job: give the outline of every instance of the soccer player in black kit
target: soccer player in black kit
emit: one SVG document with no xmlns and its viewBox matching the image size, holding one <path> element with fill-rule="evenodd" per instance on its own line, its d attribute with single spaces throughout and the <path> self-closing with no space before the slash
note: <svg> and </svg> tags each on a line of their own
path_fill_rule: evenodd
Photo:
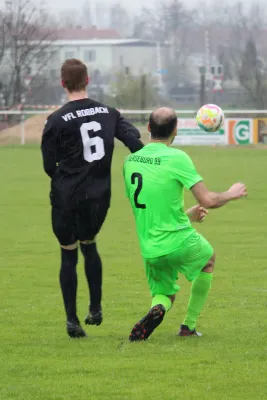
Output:
<svg viewBox="0 0 267 400">
<path fill-rule="evenodd" d="M 50 198 L 52 209 L 52 227 L 61 247 L 61 259 L 60 282 L 67 318 L 67 332 L 70 337 L 75 338 L 85 337 L 86 333 L 81 326 L 76 311 L 77 276 L 76 267 L 78 260 L 78 241 L 85 260 L 85 273 L 87 278 L 90 295 L 89 312 L 84 324 L 93 325 L 100 325 L 102 321 L 101 297 L 102 293 L 102 266 L 100 257 L 97 250 L 96 238 L 106 217 L 110 205 L 111 191 L 111 164 L 114 146 L 114 139 L 117 138 L 127 146 L 131 152 L 137 151 L 143 147 L 138 130 L 121 116 L 117 110 L 106 106 L 88 98 L 86 88 L 89 82 L 87 68 L 81 61 L 74 59 L 66 60 L 61 69 L 62 86 L 65 88 L 69 102 L 48 117 L 43 133 L 41 147 L 45 172 L 51 179 L 51 187 Z"/>
</svg>

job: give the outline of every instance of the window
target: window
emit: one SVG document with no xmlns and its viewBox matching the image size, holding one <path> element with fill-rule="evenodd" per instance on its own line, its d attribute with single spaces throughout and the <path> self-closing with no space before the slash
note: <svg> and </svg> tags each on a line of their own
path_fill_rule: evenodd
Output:
<svg viewBox="0 0 267 400">
<path fill-rule="evenodd" d="M 92 62 L 96 60 L 96 51 L 94 50 L 86 50 L 84 53 L 84 61 L 87 62 Z"/>
<path fill-rule="evenodd" d="M 217 75 L 223 75 L 223 67 L 222 65 L 219 65 L 215 66 L 211 66 L 211 74 L 216 76 Z"/>
<path fill-rule="evenodd" d="M 67 51 L 69 52 L 65 52 L 65 60 L 74 58 L 74 52 L 73 52 Z"/>
</svg>

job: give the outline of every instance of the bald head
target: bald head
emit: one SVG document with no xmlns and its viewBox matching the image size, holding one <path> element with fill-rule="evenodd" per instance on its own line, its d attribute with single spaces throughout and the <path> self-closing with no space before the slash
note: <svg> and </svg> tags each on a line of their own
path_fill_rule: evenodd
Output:
<svg viewBox="0 0 267 400">
<path fill-rule="evenodd" d="M 176 130 L 177 126 L 177 116 L 174 110 L 166 107 L 156 109 L 150 116 L 149 123 L 149 129 L 151 133 L 151 137 L 154 139 L 165 140 L 171 137 Z"/>
</svg>

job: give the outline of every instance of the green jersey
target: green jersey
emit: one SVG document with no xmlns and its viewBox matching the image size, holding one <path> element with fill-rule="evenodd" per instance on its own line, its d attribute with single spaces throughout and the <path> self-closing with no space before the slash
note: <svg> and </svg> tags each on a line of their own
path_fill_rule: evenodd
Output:
<svg viewBox="0 0 267 400">
<path fill-rule="evenodd" d="M 202 177 L 197 173 L 194 165 L 190 157 L 184 152 L 161 143 L 150 143 L 139 151 L 127 157 L 124 164 L 124 177 L 127 197 L 129 198 L 135 217 L 138 235 L 142 254 L 144 258 L 148 258 L 159 257 L 173 252 L 180 248 L 184 240 L 194 233 L 194 229 L 184 209 L 184 188 L 189 189 L 197 183 L 201 181 Z"/>
</svg>

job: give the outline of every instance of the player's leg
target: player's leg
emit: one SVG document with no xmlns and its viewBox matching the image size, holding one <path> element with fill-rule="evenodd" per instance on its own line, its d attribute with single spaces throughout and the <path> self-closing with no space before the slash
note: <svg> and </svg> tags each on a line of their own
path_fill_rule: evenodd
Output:
<svg viewBox="0 0 267 400">
<path fill-rule="evenodd" d="M 87 279 L 89 290 L 89 311 L 87 316 L 85 319 L 85 324 L 90 325 L 95 325 L 99 326 L 102 322 L 102 309 L 101 305 L 102 295 L 102 262 L 99 254 L 97 249 L 97 245 L 95 239 L 91 240 L 80 242 L 81 250 L 84 256 L 85 263 L 84 264 L 85 270 L 85 274 Z"/>
<path fill-rule="evenodd" d="M 81 206 L 78 214 L 77 215 L 77 222 L 78 236 L 82 253 L 85 261 L 84 263 L 85 273 L 87 279 L 89 291 L 89 311 L 85 321 L 86 324 L 91 325 L 100 325 L 102 322 L 102 309 L 101 305 L 102 295 L 102 262 L 97 248 L 96 237 L 100 230 L 105 220 L 109 207 L 109 199 L 104 199 L 97 202 L 88 201 Z"/>
<path fill-rule="evenodd" d="M 215 260 L 215 256 L 214 254 L 207 264 L 202 270 L 199 275 L 192 283 L 191 292 L 187 312 L 185 319 L 180 329 L 179 334 L 181 336 L 200 336 L 202 335 L 196 332 L 196 324 L 199 316 L 206 302 L 210 290 L 213 277 L 213 273 Z"/>
<path fill-rule="evenodd" d="M 164 256 L 155 259 L 145 260 L 145 264 L 146 274 L 152 298 L 151 309 L 142 319 L 136 323 L 131 332 L 129 339 L 131 341 L 139 341 L 146 340 L 161 323 L 163 320 L 166 313 L 170 310 L 175 299 L 175 295 L 178 291 L 179 287 L 176 283 L 178 278 L 177 273 L 177 269 L 171 264 L 169 262 L 168 256 Z"/>
<path fill-rule="evenodd" d="M 86 334 L 80 325 L 76 310 L 77 284 L 77 275 L 76 268 L 78 260 L 78 248 L 77 243 L 73 229 L 73 217 L 72 213 L 68 213 L 56 208 L 52 208 L 52 222 L 53 230 L 61 246 L 60 284 L 64 303 L 67 320 L 67 332 L 69 336 L 74 338 L 85 337 Z"/>
<path fill-rule="evenodd" d="M 186 316 L 177 335 L 182 336 L 200 336 L 202 335 L 196 332 L 196 324 L 199 316 L 206 302 L 212 283 L 215 260 L 215 255 L 212 246 L 200 235 L 197 234 L 189 240 L 191 241 L 187 256 L 187 263 L 183 264 L 184 271 L 183 272 L 188 279 L 192 281 L 191 292 Z M 192 245 L 194 240 L 196 241 L 195 245 Z"/>
</svg>

